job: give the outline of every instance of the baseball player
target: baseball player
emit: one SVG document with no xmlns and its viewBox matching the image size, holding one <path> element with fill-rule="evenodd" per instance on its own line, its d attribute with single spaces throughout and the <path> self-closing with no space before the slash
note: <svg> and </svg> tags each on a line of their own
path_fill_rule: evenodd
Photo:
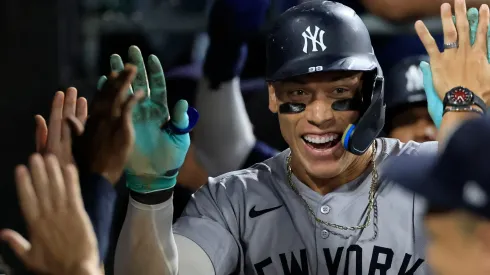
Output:
<svg viewBox="0 0 490 275">
<path fill-rule="evenodd" d="M 134 156 L 128 166 L 127 186 L 131 189 L 131 199 L 117 248 L 115 270 L 117 274 L 383 274 L 428 274 L 424 251 L 425 239 L 422 224 L 423 201 L 418 197 L 378 177 L 385 157 L 403 154 L 436 153 L 437 142 L 416 143 L 410 142 L 405 144 L 395 139 L 375 139 L 384 126 L 383 77 L 372 48 L 367 28 L 353 10 L 341 4 L 328 1 L 309 1 L 293 7 L 280 16 L 270 32 L 267 42 L 267 77 L 271 111 L 278 113 L 282 134 L 290 147 L 275 157 L 244 170 L 229 173 L 212 179 L 194 194 L 181 218 L 172 226 L 172 190 L 175 185 L 175 177 L 189 145 L 188 132 L 195 122 L 193 112 L 185 112 L 186 102 L 177 103 L 173 116 L 168 123 L 168 109 L 162 97 L 164 79 L 154 55 L 149 58 L 150 87 L 156 88 L 157 96 L 153 92 L 141 105 L 148 109 L 159 108 L 163 116 L 159 122 L 152 111 L 146 121 L 143 109 L 138 109 L 135 121 L 136 140 Z M 448 33 L 461 35 L 458 43 L 448 35 L 444 53 L 435 52 L 436 45 L 422 22 L 416 23 L 417 32 L 431 56 L 433 81 L 426 80 L 441 98 L 454 95 L 456 85 L 471 86 L 474 91 L 465 88 L 465 93 L 481 101 L 467 101 L 458 106 L 448 105 L 442 123 L 439 138 L 443 139 L 461 121 L 481 115 L 482 91 L 488 90 L 484 84 L 471 85 L 490 76 L 482 67 L 464 61 L 480 59 L 487 52 L 466 50 L 470 45 L 463 39 L 469 37 L 465 2 L 456 0 L 457 31 L 449 29 Z M 144 65 L 138 63 L 139 73 L 135 86 L 147 89 Z M 452 23 L 451 7 L 445 4 L 441 16 L 445 26 Z M 476 44 L 481 48 L 486 36 L 486 24 L 482 24 Z M 488 21 L 488 6 L 484 8 L 480 22 Z"/>
<path fill-rule="evenodd" d="M 419 142 L 432 141 L 436 140 L 437 130 L 429 114 L 427 107 L 427 100 L 423 83 L 423 74 L 418 65 L 423 61 L 428 62 L 428 56 L 413 56 L 404 59 L 394 66 L 387 74 L 385 89 L 386 115 L 386 121 L 384 131 L 389 137 L 398 139 L 403 142 L 407 142 L 411 140 Z"/>
<path fill-rule="evenodd" d="M 441 156 L 432 155 L 426 156 L 409 156 L 394 158 L 387 168 L 384 176 L 398 183 L 402 186 L 425 197 L 429 202 L 429 206 L 426 212 L 425 225 L 431 237 L 427 249 L 427 261 L 436 274 L 447 275 L 455 275 L 468 274 L 477 275 L 490 274 L 490 264 L 488 260 L 490 256 L 490 171 L 488 167 L 488 141 L 490 137 L 490 122 L 487 117 L 470 121 L 464 124 L 453 134 Z"/>
</svg>

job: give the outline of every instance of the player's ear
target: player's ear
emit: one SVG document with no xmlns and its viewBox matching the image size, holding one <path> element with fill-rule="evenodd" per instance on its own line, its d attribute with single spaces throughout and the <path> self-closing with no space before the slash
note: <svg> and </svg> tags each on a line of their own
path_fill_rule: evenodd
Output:
<svg viewBox="0 0 490 275">
<path fill-rule="evenodd" d="M 268 88 L 269 100 L 269 110 L 273 113 L 277 113 L 278 111 L 278 101 L 276 95 L 274 86 L 272 83 L 268 82 L 267 84 Z"/>
</svg>

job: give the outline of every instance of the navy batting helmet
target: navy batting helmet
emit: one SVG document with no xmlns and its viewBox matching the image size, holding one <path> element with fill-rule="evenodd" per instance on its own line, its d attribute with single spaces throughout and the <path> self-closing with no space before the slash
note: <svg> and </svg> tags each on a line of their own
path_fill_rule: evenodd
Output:
<svg viewBox="0 0 490 275">
<path fill-rule="evenodd" d="M 408 105 L 417 104 L 426 104 L 426 100 L 427 100 L 423 84 L 423 74 L 419 67 L 420 62 L 423 61 L 429 62 L 429 57 L 425 55 L 421 55 L 419 56 L 413 56 L 405 58 L 394 66 L 388 73 L 385 88 L 385 100 L 388 112 L 391 112 L 402 109 Z"/>
<path fill-rule="evenodd" d="M 345 149 L 355 154 L 361 154 L 366 151 L 384 127 L 385 111 L 383 89 L 384 79 L 373 49 L 368 31 L 361 19 L 352 9 L 339 3 L 321 0 L 315 0 L 306 2 L 291 8 L 281 15 L 275 23 L 267 39 L 266 81 L 272 82 L 311 73 L 333 71 L 360 71 L 365 72 L 362 94 L 361 103 L 358 109 L 361 113 L 359 120 L 345 130 L 342 140 Z M 336 110 L 342 110 L 337 101 L 331 107 Z"/>
</svg>

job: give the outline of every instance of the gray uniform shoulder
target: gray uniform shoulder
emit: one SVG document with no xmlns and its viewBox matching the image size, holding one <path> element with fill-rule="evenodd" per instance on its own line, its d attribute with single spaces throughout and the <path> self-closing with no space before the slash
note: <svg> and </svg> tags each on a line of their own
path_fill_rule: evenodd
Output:
<svg viewBox="0 0 490 275">
<path fill-rule="evenodd" d="M 259 183 L 262 187 L 271 183 L 275 177 L 275 174 L 286 169 L 280 165 L 285 165 L 285 160 L 289 153 L 289 149 L 286 150 L 271 158 L 245 169 L 229 172 L 214 178 L 208 178 L 208 188 L 220 189 L 222 188 L 228 190 L 229 193 L 233 193 L 236 191 L 242 191 L 251 188 L 253 189 L 253 185 Z"/>
<path fill-rule="evenodd" d="M 433 154 L 437 153 L 438 147 L 438 142 L 436 141 L 427 142 L 419 143 L 414 141 L 410 141 L 406 143 L 404 143 L 397 139 L 387 138 L 383 138 L 386 144 L 385 154 L 389 156 L 393 156 L 407 154 L 411 155 L 422 154 Z"/>
</svg>

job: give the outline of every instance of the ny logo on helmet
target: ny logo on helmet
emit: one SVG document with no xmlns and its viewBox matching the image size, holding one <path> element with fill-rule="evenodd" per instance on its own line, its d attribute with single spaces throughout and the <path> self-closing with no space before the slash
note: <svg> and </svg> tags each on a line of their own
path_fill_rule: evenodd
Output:
<svg viewBox="0 0 490 275">
<path fill-rule="evenodd" d="M 326 31 L 320 30 L 320 28 L 316 26 L 313 35 L 310 28 L 310 27 L 309 25 L 304 32 L 302 34 L 304 41 L 303 51 L 304 53 L 308 53 L 308 40 L 311 42 L 312 46 L 312 52 L 318 52 L 317 45 L 321 47 L 322 51 L 323 51 L 327 48 L 324 44 L 323 39 L 325 32 Z"/>
<path fill-rule="evenodd" d="M 418 66 L 415 65 L 411 65 L 405 74 L 405 76 L 407 81 L 406 86 L 406 90 L 409 92 L 413 92 L 415 91 L 424 89 L 423 82 L 423 74 L 421 70 Z"/>
</svg>

